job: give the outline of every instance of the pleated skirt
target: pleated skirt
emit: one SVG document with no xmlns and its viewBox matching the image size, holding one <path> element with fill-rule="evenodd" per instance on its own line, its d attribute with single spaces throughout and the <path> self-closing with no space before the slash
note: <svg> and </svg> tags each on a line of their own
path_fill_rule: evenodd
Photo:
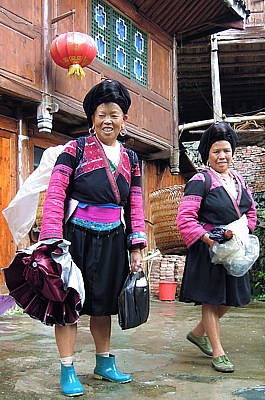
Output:
<svg viewBox="0 0 265 400">
<path fill-rule="evenodd" d="M 129 271 L 129 263 L 124 226 L 122 225 L 110 231 L 95 231 L 78 226 L 69 222 L 66 226 L 65 233 L 66 239 L 71 241 L 70 252 L 74 261 L 81 271 L 83 276 L 85 289 L 85 301 L 82 309 L 80 315 L 86 314 L 92 316 L 106 316 L 118 314 L 118 297 Z"/>
<path fill-rule="evenodd" d="M 209 252 L 209 246 L 202 241 L 198 241 L 192 245 L 187 254 L 184 272 L 181 287 L 179 300 L 182 302 L 193 302 L 196 304 L 202 304 L 234 306 L 242 306 L 250 302 L 251 293 L 249 273 L 247 273 L 241 277 L 234 277 L 227 274 L 225 267 L 221 264 L 215 265 L 211 263 Z"/>
</svg>

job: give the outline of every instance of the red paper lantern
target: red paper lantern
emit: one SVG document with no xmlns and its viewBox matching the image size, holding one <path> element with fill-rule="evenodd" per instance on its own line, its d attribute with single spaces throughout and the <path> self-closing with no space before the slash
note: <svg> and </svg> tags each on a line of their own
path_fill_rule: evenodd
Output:
<svg viewBox="0 0 265 400">
<path fill-rule="evenodd" d="M 68 69 L 68 77 L 77 76 L 80 80 L 86 75 L 82 67 L 89 65 L 95 58 L 97 53 L 97 47 L 95 42 L 93 38 L 85 33 L 75 32 L 67 32 L 56 37 L 53 41 L 50 48 L 50 53 L 53 60 L 56 64 L 63 68 Z"/>
</svg>

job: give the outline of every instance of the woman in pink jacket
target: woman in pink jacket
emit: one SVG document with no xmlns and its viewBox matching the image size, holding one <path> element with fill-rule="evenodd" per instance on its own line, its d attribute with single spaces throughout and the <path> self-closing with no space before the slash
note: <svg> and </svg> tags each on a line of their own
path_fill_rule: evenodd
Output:
<svg viewBox="0 0 265 400">
<path fill-rule="evenodd" d="M 44 205 L 43 222 L 39 241 L 51 238 L 56 239 L 66 239 L 71 242 L 70 252 L 74 261 L 82 272 L 85 289 L 85 301 L 80 314 L 90 315 L 90 330 L 95 343 L 96 353 L 96 364 L 93 377 L 120 383 L 130 382 L 131 378 L 130 374 L 124 374 L 117 369 L 114 355 L 110 354 L 111 316 L 118 313 L 118 297 L 129 271 L 129 263 L 132 272 L 141 271 L 142 259 L 141 251 L 146 245 L 146 240 L 140 179 L 140 170 L 137 156 L 132 150 L 126 149 L 117 139 L 119 134 L 124 130 L 131 101 L 128 90 L 118 81 L 107 79 L 92 88 L 86 96 L 83 103 L 89 126 L 89 135 L 85 138 L 80 161 L 76 167 L 78 148 L 76 140 L 70 141 L 58 158 L 52 173 Z M 69 396 L 83 395 L 84 390 L 74 370 L 73 355 L 77 329 L 77 324 L 62 326 L 55 324 L 56 340 L 61 359 L 61 377 L 60 381 L 63 393 Z M 68 220 L 65 225 L 65 198 L 68 197 Z M 128 259 L 128 250 L 130 254 L 130 263 Z"/>
<path fill-rule="evenodd" d="M 253 233 L 256 223 L 256 211 L 253 198 L 249 189 L 241 175 L 230 168 L 237 141 L 237 136 L 234 130 L 225 122 L 217 122 L 210 126 L 201 137 L 199 148 L 203 163 L 207 166 L 203 172 L 196 173 L 186 185 L 183 198 L 178 211 L 177 220 L 177 225 L 188 248 L 184 273 L 180 296 L 180 302 L 192 302 L 197 305 L 202 305 L 202 319 L 198 324 L 187 336 L 188 340 L 199 347 L 204 353 L 212 357 L 212 367 L 221 372 L 234 372 L 234 366 L 225 353 L 220 340 L 220 318 L 228 311 L 231 306 L 245 306 L 250 300 L 250 282 L 248 273 L 240 277 L 229 276 L 223 264 L 215 265 L 211 263 L 209 249 L 214 245 L 214 240 L 210 238 L 209 231 L 214 227 L 228 224 L 246 214 L 249 231 Z"/>
</svg>

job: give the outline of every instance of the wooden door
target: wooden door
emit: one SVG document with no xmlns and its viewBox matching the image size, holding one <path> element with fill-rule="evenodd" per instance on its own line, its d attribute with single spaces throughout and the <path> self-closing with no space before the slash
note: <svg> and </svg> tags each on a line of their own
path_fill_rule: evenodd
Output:
<svg viewBox="0 0 265 400">
<path fill-rule="evenodd" d="M 16 246 L 9 229 L 6 221 L 2 213 L 2 210 L 7 207 L 9 203 L 15 195 L 16 191 L 16 134 L 12 132 L 13 128 L 15 132 L 16 126 L 15 122 L 1 117 L 0 120 L 0 269 L 3 268 L 8 267 L 16 251 Z M 6 294 L 8 291 L 4 284 L 4 278 L 3 274 L 0 270 L 0 294 Z"/>
</svg>

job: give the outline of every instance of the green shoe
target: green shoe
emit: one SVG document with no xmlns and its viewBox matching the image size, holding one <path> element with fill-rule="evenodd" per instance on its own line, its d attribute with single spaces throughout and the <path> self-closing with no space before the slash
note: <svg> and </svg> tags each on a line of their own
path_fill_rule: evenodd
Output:
<svg viewBox="0 0 265 400">
<path fill-rule="evenodd" d="M 187 339 L 192 343 L 199 347 L 202 352 L 209 356 L 212 356 L 213 354 L 211 344 L 207 336 L 203 336 L 199 337 L 195 336 L 191 331 L 187 336 Z"/>
<path fill-rule="evenodd" d="M 226 355 L 223 355 L 212 359 L 212 365 L 214 369 L 220 372 L 234 372 L 234 366 L 231 362 Z"/>
</svg>

